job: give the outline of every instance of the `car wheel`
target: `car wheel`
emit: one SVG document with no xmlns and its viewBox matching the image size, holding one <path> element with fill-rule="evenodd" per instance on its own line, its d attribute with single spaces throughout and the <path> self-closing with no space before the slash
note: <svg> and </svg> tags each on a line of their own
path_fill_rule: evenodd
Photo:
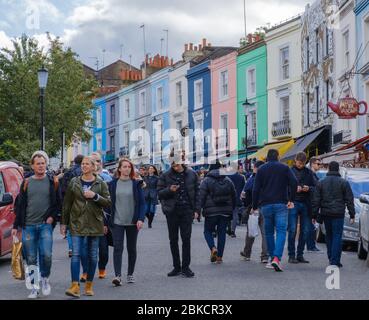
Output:
<svg viewBox="0 0 369 320">
<path fill-rule="evenodd" d="M 325 236 L 322 231 L 321 228 L 321 227 L 320 225 L 317 231 L 317 235 L 316 240 L 318 243 L 325 243 Z"/>
<path fill-rule="evenodd" d="M 358 252 L 357 250 L 358 258 L 361 260 L 366 260 L 367 256 L 368 253 L 365 250 L 363 246 L 362 240 L 361 236 L 358 243 Z"/>
</svg>

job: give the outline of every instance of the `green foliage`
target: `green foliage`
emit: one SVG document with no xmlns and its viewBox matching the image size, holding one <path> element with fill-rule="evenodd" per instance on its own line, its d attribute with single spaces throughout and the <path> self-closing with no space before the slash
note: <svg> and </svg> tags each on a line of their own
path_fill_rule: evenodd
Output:
<svg viewBox="0 0 369 320">
<path fill-rule="evenodd" d="M 32 153 L 40 148 L 41 119 L 37 71 L 43 65 L 49 70 L 49 78 L 46 90 L 45 103 L 46 151 L 50 157 L 55 156 L 61 148 L 61 140 L 62 132 L 65 133 L 67 146 L 71 141 L 74 133 L 86 141 L 91 137 L 84 128 L 86 123 L 91 120 L 92 101 L 97 83 L 92 79 L 86 79 L 82 64 L 77 59 L 77 55 L 69 48 L 65 49 L 59 39 L 49 39 L 49 47 L 47 51 L 40 48 L 36 40 L 23 35 L 20 39 L 13 41 L 14 50 L 0 49 L 0 160 L 16 159 L 27 163 Z"/>
</svg>

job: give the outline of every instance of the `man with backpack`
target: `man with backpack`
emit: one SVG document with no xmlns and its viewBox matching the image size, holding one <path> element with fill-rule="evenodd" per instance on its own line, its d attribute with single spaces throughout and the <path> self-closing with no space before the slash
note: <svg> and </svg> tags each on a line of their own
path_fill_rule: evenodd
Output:
<svg viewBox="0 0 369 320">
<path fill-rule="evenodd" d="M 226 230 L 228 222 L 232 219 L 232 216 L 237 203 L 236 196 L 236 190 L 231 180 L 222 171 L 220 163 L 210 165 L 209 171 L 210 170 L 200 187 L 200 197 L 201 207 L 205 218 L 204 229 L 204 236 L 211 252 L 210 255 L 210 261 L 214 263 L 215 262 L 219 264 L 223 262 L 223 255 L 226 239 Z M 217 242 L 217 248 L 214 243 L 213 233 L 216 227 L 218 243 Z"/>
<path fill-rule="evenodd" d="M 36 299 L 39 295 L 40 282 L 43 295 L 48 296 L 51 292 L 51 288 L 49 280 L 52 262 L 53 230 L 55 226 L 58 214 L 61 214 L 61 202 L 57 177 L 48 176 L 46 170 L 49 159 L 46 153 L 42 151 L 36 151 L 31 158 L 31 164 L 34 174 L 23 181 L 21 185 L 20 190 L 15 202 L 15 210 L 16 216 L 12 232 L 13 237 L 17 235 L 18 229 L 22 229 L 22 241 L 27 264 L 27 277 L 31 277 L 31 272 L 33 275 L 33 280 L 31 280 L 31 292 L 28 297 L 30 299 Z M 41 282 L 39 279 L 39 268 L 41 275 Z"/>
</svg>

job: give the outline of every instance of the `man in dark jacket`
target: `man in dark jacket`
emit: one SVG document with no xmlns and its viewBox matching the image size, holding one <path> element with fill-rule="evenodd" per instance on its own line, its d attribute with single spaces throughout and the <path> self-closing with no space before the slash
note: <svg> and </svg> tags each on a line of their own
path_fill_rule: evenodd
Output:
<svg viewBox="0 0 369 320">
<path fill-rule="evenodd" d="M 318 182 L 315 190 L 312 204 L 313 206 L 313 223 L 316 224 L 316 219 L 320 216 L 319 222 L 323 222 L 326 230 L 326 237 L 327 253 L 330 265 L 334 265 L 341 267 L 342 240 L 345 212 L 346 206 L 350 216 L 350 223 L 353 224 L 355 216 L 354 197 L 350 184 L 340 176 L 338 162 L 332 161 L 329 165 L 329 171 L 324 179 Z"/>
<path fill-rule="evenodd" d="M 61 213 L 61 202 L 59 190 L 59 186 L 56 180 L 45 173 L 49 158 L 44 151 L 37 151 L 32 156 L 31 163 L 34 175 L 25 179 L 21 185 L 20 191 L 15 203 L 15 210 L 16 216 L 12 232 L 12 236 L 16 236 L 18 232 L 18 228 L 22 229 L 22 241 L 27 264 L 30 271 L 26 270 L 28 277 L 33 272 L 32 288 L 28 298 L 35 299 L 39 296 L 39 286 L 38 267 L 40 268 L 42 293 L 46 296 L 50 295 L 51 289 L 49 279 L 52 262 L 53 226 L 56 223 L 57 215 Z M 38 263 L 38 256 L 40 261 Z"/>
<path fill-rule="evenodd" d="M 74 164 L 63 176 L 61 187 L 62 198 L 64 199 L 65 194 L 70 181 L 75 177 L 81 176 L 82 174 L 81 164 L 84 156 L 82 155 L 77 155 L 74 160 Z"/>
<path fill-rule="evenodd" d="M 286 237 L 288 214 L 288 209 L 293 208 L 297 187 L 297 180 L 289 167 L 279 162 L 279 155 L 278 151 L 274 149 L 269 149 L 267 156 L 267 163 L 260 167 L 256 176 L 253 191 L 253 195 L 252 199 L 254 212 L 260 207 L 264 219 L 266 236 L 269 255 L 272 260 L 270 264 L 268 262 L 267 267 L 273 266 L 276 271 L 283 271 L 280 262 L 282 258 Z M 273 235 L 276 229 L 276 241 Z"/>
<path fill-rule="evenodd" d="M 236 193 L 236 207 L 235 207 L 233 212 L 231 225 L 230 232 L 230 236 L 234 238 L 236 237 L 235 231 L 237 226 L 237 225 L 241 219 L 242 211 L 244 209 L 242 200 L 241 199 L 241 194 L 246 182 L 246 180 L 245 176 L 241 174 L 238 171 L 232 175 L 229 175 L 230 180 L 232 181 L 235 187 Z"/>
<path fill-rule="evenodd" d="M 298 182 L 297 193 L 294 204 L 294 208 L 289 210 L 288 219 L 288 247 L 289 263 L 310 263 L 303 256 L 304 248 L 308 238 L 310 230 L 311 218 L 311 195 L 315 186 L 315 180 L 312 171 L 305 166 L 307 159 L 305 152 L 298 152 L 295 158 L 295 165 L 291 168 Z M 300 231 L 297 248 L 297 256 L 296 253 L 296 245 L 295 245 L 297 229 L 297 220 L 300 215 Z"/>
<path fill-rule="evenodd" d="M 201 206 L 205 218 L 204 229 L 204 236 L 211 252 L 210 255 L 210 261 L 213 262 L 222 263 L 222 259 L 226 240 L 226 230 L 228 222 L 232 219 L 232 216 L 237 203 L 235 186 L 229 178 L 225 175 L 226 173 L 224 169 L 222 169 L 219 163 L 210 165 L 210 170 L 200 187 L 200 198 Z M 218 239 L 217 247 L 215 247 L 213 235 L 216 227 Z"/>
<path fill-rule="evenodd" d="M 198 175 L 192 169 L 188 168 L 179 162 L 172 161 L 171 168 L 160 176 L 158 183 L 158 195 L 162 206 L 162 210 L 166 217 L 168 227 L 170 244 L 174 269 L 168 275 L 169 277 L 176 276 L 182 273 L 185 277 L 193 277 L 194 274 L 190 268 L 191 252 L 191 243 L 192 223 L 194 218 L 197 219 L 200 211 L 199 184 Z M 180 230 L 182 241 L 182 266 L 180 259 L 178 243 L 178 232 Z"/>
</svg>

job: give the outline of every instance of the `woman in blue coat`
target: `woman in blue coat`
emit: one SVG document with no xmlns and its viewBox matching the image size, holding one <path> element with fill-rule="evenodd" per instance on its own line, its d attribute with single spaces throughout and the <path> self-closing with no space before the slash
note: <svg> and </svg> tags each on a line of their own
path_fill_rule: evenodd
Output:
<svg viewBox="0 0 369 320">
<path fill-rule="evenodd" d="M 158 194 L 157 189 L 158 179 L 158 173 L 156 167 L 151 165 L 148 169 L 148 174 L 144 179 L 144 180 L 146 184 L 145 192 L 146 210 L 146 216 L 148 219 L 148 227 L 152 229 L 152 224 L 156 211 L 156 207 L 158 203 Z"/>
</svg>

